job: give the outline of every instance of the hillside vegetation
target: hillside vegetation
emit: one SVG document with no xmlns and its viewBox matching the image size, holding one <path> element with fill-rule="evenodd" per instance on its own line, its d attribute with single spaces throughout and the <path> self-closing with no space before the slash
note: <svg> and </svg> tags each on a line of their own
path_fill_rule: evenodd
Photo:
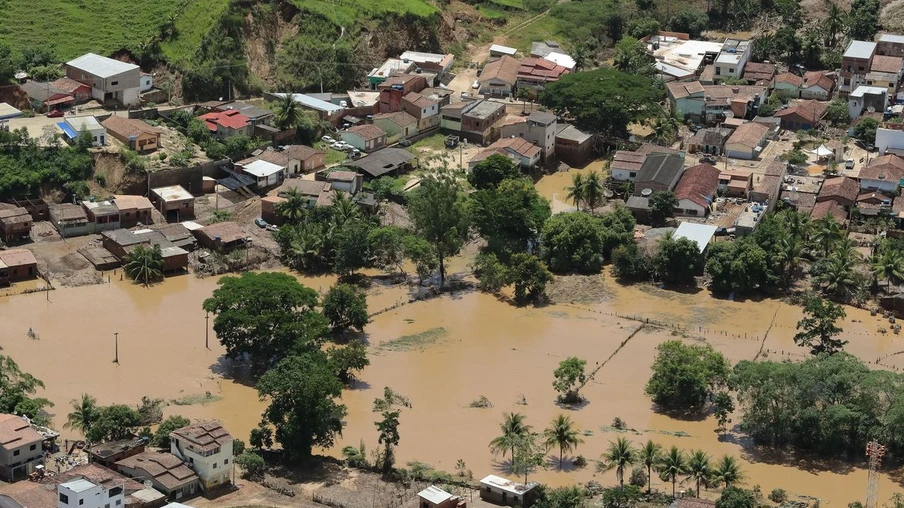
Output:
<svg viewBox="0 0 904 508">
<path fill-rule="evenodd" d="M 426 0 L 291 0 L 292 4 L 301 10 L 320 15 L 339 26 L 343 26 L 348 29 L 367 18 L 378 18 L 388 15 L 409 15 L 417 17 L 427 17 L 439 13 L 439 9 Z"/>
</svg>

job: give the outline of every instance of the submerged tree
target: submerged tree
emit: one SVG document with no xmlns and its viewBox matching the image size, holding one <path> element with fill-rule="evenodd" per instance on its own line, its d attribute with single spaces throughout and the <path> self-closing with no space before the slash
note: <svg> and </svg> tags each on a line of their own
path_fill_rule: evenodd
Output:
<svg viewBox="0 0 904 508">
<path fill-rule="evenodd" d="M 125 264 L 123 268 L 127 276 L 136 281 L 141 283 L 146 286 L 163 279 L 163 259 L 162 250 L 159 244 L 152 247 L 140 245 L 136 247 L 124 257 Z"/>
<path fill-rule="evenodd" d="M 558 367 L 554 372 L 555 380 L 552 385 L 559 394 L 559 401 L 566 404 L 574 404 L 582 402 L 582 398 L 579 391 L 583 386 L 586 380 L 585 367 L 587 361 L 576 357 L 570 357 L 560 363 Z"/>
<path fill-rule="evenodd" d="M 568 416 L 560 414 L 550 422 L 550 426 L 545 429 L 544 434 L 547 448 L 558 447 L 560 452 L 559 461 L 560 469 L 562 466 L 564 453 L 575 450 L 579 444 L 583 442 L 578 431 L 575 427 L 573 422 Z"/>
<path fill-rule="evenodd" d="M 647 469 L 648 493 L 651 492 L 651 488 L 652 474 L 653 470 L 658 470 L 663 460 L 663 451 L 661 445 L 648 440 L 645 445 L 638 450 L 638 461 Z"/>
<path fill-rule="evenodd" d="M 504 422 L 500 425 L 501 435 L 493 439 L 490 443 L 490 449 L 493 454 L 501 453 L 504 459 L 506 452 L 510 452 L 514 455 L 515 448 L 521 438 L 531 433 L 532 427 L 525 423 L 526 417 L 520 413 L 510 413 L 505 416 Z"/>
<path fill-rule="evenodd" d="M 69 429 L 79 431 L 86 437 L 98 415 L 98 408 L 96 398 L 88 394 L 82 394 L 80 398 L 71 400 L 70 404 L 73 410 L 67 416 L 67 421 L 63 427 Z"/>
<path fill-rule="evenodd" d="M 624 473 L 627 468 L 635 464 L 639 459 L 637 451 L 629 440 L 623 437 L 619 437 L 614 442 L 610 441 L 608 450 L 602 456 L 598 468 L 601 472 L 615 470 L 620 487 L 624 487 Z"/>
<path fill-rule="evenodd" d="M 833 338 L 843 331 L 836 324 L 838 319 L 844 319 L 846 314 L 843 308 L 839 305 L 818 297 L 811 297 L 806 303 L 804 309 L 805 317 L 798 322 L 796 328 L 801 331 L 794 335 L 794 341 L 798 346 L 810 348 L 811 354 L 816 355 L 823 353 L 832 354 L 842 350 L 847 341 Z"/>
<path fill-rule="evenodd" d="M 673 489 L 673 493 L 672 497 L 674 498 L 676 493 L 676 485 L 680 476 L 687 474 L 688 465 L 686 455 L 675 446 L 672 446 L 668 452 L 663 457 L 659 470 L 662 480 L 672 483 Z"/>
<path fill-rule="evenodd" d="M 400 440 L 400 436 L 398 431 L 400 411 L 385 411 L 382 413 L 383 419 L 374 423 L 379 433 L 378 443 L 384 446 L 384 448 L 381 459 L 381 468 L 384 476 L 390 473 L 394 464 L 394 449 L 398 444 Z"/>
<path fill-rule="evenodd" d="M 696 495 L 699 499 L 700 493 L 701 482 L 705 486 L 711 479 L 712 473 L 709 456 L 703 450 L 698 450 L 693 452 L 689 458 L 687 466 L 687 471 L 688 479 L 694 481 L 696 486 Z"/>
</svg>

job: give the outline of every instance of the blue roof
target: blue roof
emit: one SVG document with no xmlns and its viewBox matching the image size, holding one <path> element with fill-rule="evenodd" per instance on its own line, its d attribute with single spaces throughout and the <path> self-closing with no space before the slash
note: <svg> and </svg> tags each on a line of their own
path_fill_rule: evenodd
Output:
<svg viewBox="0 0 904 508">
<path fill-rule="evenodd" d="M 66 134 L 69 139 L 73 139 L 77 138 L 78 134 L 66 121 L 57 123 L 57 126 Z"/>
<path fill-rule="evenodd" d="M 345 109 L 340 106 L 303 94 L 293 93 L 295 94 L 277 93 L 272 95 L 279 97 L 282 97 L 286 95 L 291 95 L 295 101 L 306 107 L 331 114 Z"/>
</svg>

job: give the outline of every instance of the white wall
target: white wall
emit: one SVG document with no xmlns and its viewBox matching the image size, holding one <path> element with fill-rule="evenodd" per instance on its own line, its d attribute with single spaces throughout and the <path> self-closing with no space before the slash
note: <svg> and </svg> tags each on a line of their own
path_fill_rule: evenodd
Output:
<svg viewBox="0 0 904 508">
<path fill-rule="evenodd" d="M 630 175 L 630 171 L 622 169 L 613 169 L 611 172 L 611 176 L 613 179 L 622 181 L 631 180 L 633 181 L 636 176 L 636 170 L 634 178 Z"/>
<path fill-rule="evenodd" d="M 904 149 L 904 131 L 882 128 L 878 128 L 876 134 L 876 139 L 875 143 L 880 154 L 885 154 L 887 149 Z"/>
</svg>

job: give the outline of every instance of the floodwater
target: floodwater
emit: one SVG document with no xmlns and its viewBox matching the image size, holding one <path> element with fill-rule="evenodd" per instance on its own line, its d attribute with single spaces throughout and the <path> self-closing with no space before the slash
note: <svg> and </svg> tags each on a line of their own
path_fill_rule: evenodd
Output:
<svg viewBox="0 0 904 508">
<path fill-rule="evenodd" d="M 576 210 L 573 203 L 567 200 L 568 191 L 565 189 L 571 185 L 572 179 L 574 174 L 587 174 L 593 171 L 605 173 L 608 162 L 604 159 L 600 159 L 590 163 L 583 168 L 543 175 L 535 185 L 540 195 L 550 200 L 552 211 L 555 213 L 572 211 Z"/>
<path fill-rule="evenodd" d="M 867 477 L 860 458 L 852 462 L 813 461 L 780 453 L 762 453 L 735 433 L 720 441 L 714 419 L 678 420 L 655 413 L 643 391 L 657 344 L 673 337 L 673 327 L 681 326 L 681 334 L 704 339 L 735 361 L 759 357 L 804 358 L 791 339 L 800 310 L 773 300 L 739 302 L 712 298 L 707 291 L 685 294 L 648 287 L 621 287 L 603 275 L 608 299 L 594 303 L 552 305 L 541 308 L 517 308 L 486 294 L 470 292 L 414 303 L 377 315 L 367 329 L 371 365 L 360 374 L 360 381 L 342 395 L 349 412 L 343 436 L 328 453 L 338 454 L 342 446 L 363 440 L 370 452 L 378 440 L 371 405 L 387 385 L 409 397 L 413 407 L 402 409 L 398 462 L 418 460 L 451 472 L 460 458 L 477 478 L 490 473 L 508 475 L 504 459 L 492 457 L 486 444 L 497 435 L 503 412 L 522 412 L 538 431 L 560 412 L 571 416 L 579 428 L 589 431 L 577 451 L 591 462 L 585 469 L 559 471 L 555 462 L 559 452 L 550 451 L 550 467 L 530 477 L 555 485 L 592 480 L 613 484 L 614 473 L 595 474 L 595 461 L 615 437 L 623 434 L 638 444 L 650 439 L 665 446 L 705 450 L 716 459 L 724 453 L 741 458 L 748 488 L 758 484 L 765 493 L 777 487 L 839 507 L 863 497 Z M 173 400 L 214 396 L 208 404 L 168 405 L 167 414 L 221 419 L 234 435 L 245 440 L 265 407 L 252 387 L 232 380 L 221 358 L 223 351 L 210 330 L 210 350 L 205 348 L 205 316 L 200 304 L 216 287 L 216 279 L 181 276 L 149 289 L 114 280 L 111 284 L 55 290 L 47 297 L 42 293 L 0 297 L 1 346 L 21 367 L 47 383 L 44 395 L 56 404 L 54 422 L 61 429 L 70 401 L 86 391 L 103 403 L 137 403 L 143 395 Z M 900 356 L 883 357 L 904 349 L 904 339 L 876 331 L 887 324 L 863 311 L 849 309 L 844 328 L 850 351 L 868 361 L 880 360 L 888 368 L 902 368 Z M 583 391 L 589 403 L 575 410 L 556 406 L 551 373 L 567 355 L 586 359 L 590 370 L 606 362 Z M 368 293 L 372 313 L 407 299 L 408 288 L 377 286 Z M 885 474 L 880 481 L 880 499 L 886 500 L 903 486 Z M 665 327 L 646 326 L 621 348 L 619 346 L 641 323 L 618 314 L 665 322 Z M 322 291 L 335 281 L 332 277 L 301 278 L 306 285 Z M 621 417 L 633 431 L 619 435 L 608 428 L 614 417 Z M 484 395 L 494 406 L 486 409 L 469 408 L 469 403 Z M 119 364 L 114 363 L 114 332 L 119 332 Z M 39 341 L 25 337 L 30 326 L 39 334 Z M 458 258 L 452 267 L 462 270 L 466 263 Z M 669 486 L 654 478 L 654 484 L 668 491 Z M 77 437 L 64 429 L 64 437 Z"/>
</svg>

